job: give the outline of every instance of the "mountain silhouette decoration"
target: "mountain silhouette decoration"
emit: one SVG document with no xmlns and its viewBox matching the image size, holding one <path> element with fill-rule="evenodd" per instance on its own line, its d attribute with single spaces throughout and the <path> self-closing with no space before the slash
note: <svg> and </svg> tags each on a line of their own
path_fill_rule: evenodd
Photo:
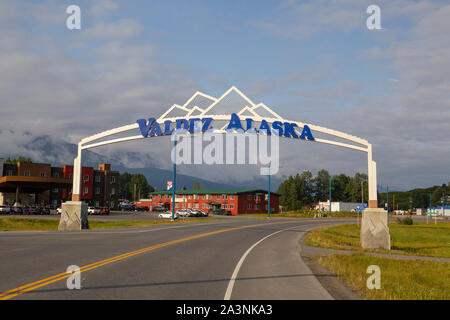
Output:
<svg viewBox="0 0 450 320">
<path fill-rule="evenodd" d="M 275 119 L 282 120 L 282 117 L 262 103 L 256 104 L 254 103 L 236 87 L 233 86 L 220 97 L 216 98 L 200 92 L 196 92 L 184 105 L 175 104 L 159 117 L 158 122 L 179 117 L 191 117 L 193 116 L 204 117 L 212 115 L 228 115 L 231 113 L 235 113 L 240 116 L 265 117 L 269 117 Z"/>
</svg>

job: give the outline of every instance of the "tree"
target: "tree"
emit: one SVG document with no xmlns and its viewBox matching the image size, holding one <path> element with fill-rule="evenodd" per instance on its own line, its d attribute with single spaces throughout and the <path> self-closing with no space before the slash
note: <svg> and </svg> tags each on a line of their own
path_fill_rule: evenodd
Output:
<svg viewBox="0 0 450 320">
<path fill-rule="evenodd" d="M 314 179 L 314 197 L 316 201 L 326 201 L 329 197 L 329 187 L 330 175 L 328 171 L 323 169 L 318 172 L 316 177 Z"/>
<path fill-rule="evenodd" d="M 351 194 L 352 188 L 351 181 L 352 179 L 348 176 L 344 174 L 339 174 L 341 175 L 334 176 L 332 179 L 332 201 L 337 201 L 350 202 L 351 200 Z"/>
<path fill-rule="evenodd" d="M 443 190 L 442 187 L 438 187 L 433 191 L 432 196 L 432 205 L 434 206 L 438 206 L 442 205 L 442 194 Z"/>
<path fill-rule="evenodd" d="M 149 185 L 146 178 L 143 174 L 133 174 L 130 181 L 130 187 L 133 188 L 133 199 L 135 195 L 138 201 L 138 197 L 143 197 L 147 198 L 149 194 L 149 193 L 154 191 L 154 188 Z M 134 186 L 136 186 L 136 193 L 134 196 Z"/>
<path fill-rule="evenodd" d="M 300 209 L 305 206 L 310 206 L 314 201 L 313 174 L 309 171 L 304 171 L 301 175 L 297 174 L 295 177 L 291 176 L 280 184 L 278 191 L 280 195 L 280 204 L 288 210 L 296 210 Z"/>
<path fill-rule="evenodd" d="M 350 195 L 350 202 L 360 202 L 362 201 L 361 197 L 362 185 L 368 181 L 368 178 L 366 174 L 362 173 L 356 173 L 354 177 L 351 180 L 351 187 L 349 191 Z M 367 188 L 364 188 L 364 199 L 368 199 L 369 198 L 366 196 L 367 190 L 368 192 Z"/>
<path fill-rule="evenodd" d="M 149 193 L 155 190 L 152 186 L 148 184 L 146 177 L 142 174 L 131 174 L 126 172 L 121 174 L 120 178 L 119 191 L 119 195 L 122 199 L 133 200 L 138 200 L 139 197 L 148 197 Z"/>
<path fill-rule="evenodd" d="M 6 159 L 5 164 L 17 164 L 18 162 L 27 163 L 32 163 L 32 161 L 30 157 L 27 158 L 20 156 L 18 158 L 14 158 L 12 159 L 9 157 Z"/>
<path fill-rule="evenodd" d="M 119 180 L 120 181 L 119 186 L 119 197 L 122 199 L 132 200 L 132 193 L 130 193 L 130 189 L 129 188 L 132 175 L 130 173 L 124 172 L 126 173 L 121 174 Z"/>
</svg>

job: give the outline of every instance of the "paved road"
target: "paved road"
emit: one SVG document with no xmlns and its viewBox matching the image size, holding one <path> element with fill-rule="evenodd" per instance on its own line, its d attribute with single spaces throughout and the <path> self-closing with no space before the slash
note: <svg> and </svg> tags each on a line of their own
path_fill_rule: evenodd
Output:
<svg viewBox="0 0 450 320">
<path fill-rule="evenodd" d="M 129 229 L 87 230 L 76 232 L 0 232 L 0 298 L 23 299 L 223 299 L 332 299 L 300 257 L 299 239 L 310 229 L 318 226 L 344 222 L 343 220 L 323 219 L 319 220 L 278 218 L 269 220 L 253 219 L 228 219 L 178 225 L 163 225 Z M 67 290 L 65 269 L 71 265 L 81 266 L 81 290 Z M 5 293 L 19 287 L 23 288 Z"/>
</svg>

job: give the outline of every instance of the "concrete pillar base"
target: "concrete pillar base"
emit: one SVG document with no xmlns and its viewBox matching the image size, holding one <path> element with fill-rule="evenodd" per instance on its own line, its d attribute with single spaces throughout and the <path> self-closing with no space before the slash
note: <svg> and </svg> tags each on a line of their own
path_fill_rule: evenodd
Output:
<svg viewBox="0 0 450 320">
<path fill-rule="evenodd" d="M 362 248 L 373 249 L 383 249 L 390 250 L 390 234 L 388 222 L 388 218 L 387 211 L 383 209 L 379 208 L 368 208 L 363 211 L 362 215 L 360 237 L 361 244 Z"/>
<path fill-rule="evenodd" d="M 72 231 L 76 230 L 89 229 L 88 218 L 88 210 L 87 212 L 88 207 L 86 203 L 79 201 L 68 201 L 63 203 L 61 208 L 62 210 L 58 230 L 61 231 Z"/>
</svg>

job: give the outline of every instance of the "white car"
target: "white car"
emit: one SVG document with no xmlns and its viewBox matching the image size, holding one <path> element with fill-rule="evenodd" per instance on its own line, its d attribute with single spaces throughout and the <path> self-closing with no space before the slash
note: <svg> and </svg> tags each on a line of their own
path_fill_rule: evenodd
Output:
<svg viewBox="0 0 450 320">
<path fill-rule="evenodd" d="M 0 205 L 0 213 L 9 213 L 11 212 L 11 208 L 8 206 Z"/>
<path fill-rule="evenodd" d="M 191 214 L 191 210 L 189 209 L 179 209 L 181 210 L 177 210 L 176 212 L 179 216 L 184 217 L 189 217 Z"/>
<path fill-rule="evenodd" d="M 99 214 L 101 213 L 100 208 L 92 207 L 88 207 L 88 214 Z"/>
<path fill-rule="evenodd" d="M 56 210 L 57 214 L 62 214 L 62 208 L 57 208 Z"/>
<path fill-rule="evenodd" d="M 164 219 L 171 219 L 172 217 L 172 212 L 168 211 L 164 212 L 163 212 L 158 215 L 159 218 Z M 181 216 L 176 212 L 175 211 L 174 218 L 175 219 L 177 219 Z"/>
</svg>

